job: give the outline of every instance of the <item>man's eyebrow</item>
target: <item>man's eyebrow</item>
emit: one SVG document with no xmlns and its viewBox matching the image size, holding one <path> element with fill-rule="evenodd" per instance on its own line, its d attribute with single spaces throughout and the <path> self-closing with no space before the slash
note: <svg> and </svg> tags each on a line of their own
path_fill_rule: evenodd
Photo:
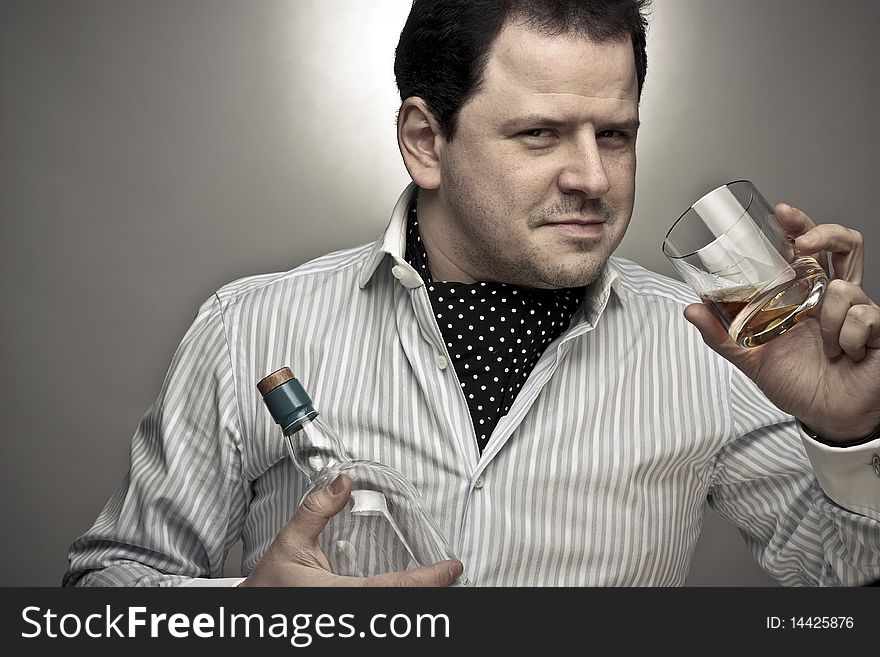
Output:
<svg viewBox="0 0 880 657">
<path fill-rule="evenodd" d="M 502 124 L 502 127 L 506 129 L 512 129 L 530 126 L 551 127 L 560 127 L 565 125 L 570 122 L 561 118 L 556 118 L 540 114 L 530 114 L 509 119 Z"/>
<path fill-rule="evenodd" d="M 530 114 L 509 119 L 503 122 L 501 126 L 502 130 L 510 130 L 531 127 L 549 127 L 553 128 L 562 127 L 572 124 L 570 120 L 541 114 Z M 635 132 L 639 129 L 640 121 L 638 118 L 632 118 L 621 120 L 595 121 L 596 125 L 603 130 L 615 130 Z"/>
<path fill-rule="evenodd" d="M 636 118 L 619 121 L 611 121 L 599 124 L 602 130 L 617 130 L 627 132 L 637 132 L 640 126 L 640 120 Z"/>
</svg>

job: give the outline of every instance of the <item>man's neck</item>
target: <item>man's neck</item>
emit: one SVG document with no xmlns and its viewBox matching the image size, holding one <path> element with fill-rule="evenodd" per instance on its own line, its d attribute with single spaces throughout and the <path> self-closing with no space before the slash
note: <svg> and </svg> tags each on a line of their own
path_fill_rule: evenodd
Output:
<svg viewBox="0 0 880 657">
<path fill-rule="evenodd" d="M 444 224 L 447 220 L 442 216 L 436 192 L 424 190 L 419 190 L 417 200 L 419 231 L 421 239 L 427 253 L 430 272 L 432 279 L 467 284 L 478 282 L 475 277 L 460 267 L 453 259 L 453 247 L 442 236 L 449 234 L 449 230 L 444 230 Z"/>
</svg>

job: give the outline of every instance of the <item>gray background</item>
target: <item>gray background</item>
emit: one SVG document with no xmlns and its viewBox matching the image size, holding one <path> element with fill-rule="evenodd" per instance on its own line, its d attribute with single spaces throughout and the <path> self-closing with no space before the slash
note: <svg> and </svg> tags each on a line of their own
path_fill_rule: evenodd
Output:
<svg viewBox="0 0 880 657">
<path fill-rule="evenodd" d="M 172 353 L 201 302 L 223 283 L 248 274 L 289 269 L 315 256 L 376 238 L 407 178 L 396 148 L 394 121 L 397 105 L 391 66 L 395 42 L 408 9 L 408 0 L 15 0 L 0 3 L 0 257 L 2 296 L 3 428 L 0 585 L 57 585 L 66 567 L 66 546 L 89 526 L 126 471 L 130 435 L 157 393 Z M 821 222 L 840 222 L 864 232 L 870 246 L 880 243 L 875 213 L 880 201 L 876 155 L 880 147 L 876 126 L 879 4 L 872 0 L 657 0 L 649 40 L 649 72 L 643 100 L 637 204 L 631 229 L 618 253 L 671 275 L 658 247 L 666 230 L 688 203 L 717 184 L 744 177 L 754 180 L 769 200 L 793 202 Z M 773 582 L 755 566 L 736 530 L 710 512 L 689 581 L 693 585 L 769 585 Z M 880 299 L 877 257 L 869 251 L 865 289 Z M 232 554 L 227 571 L 238 568 Z"/>
</svg>

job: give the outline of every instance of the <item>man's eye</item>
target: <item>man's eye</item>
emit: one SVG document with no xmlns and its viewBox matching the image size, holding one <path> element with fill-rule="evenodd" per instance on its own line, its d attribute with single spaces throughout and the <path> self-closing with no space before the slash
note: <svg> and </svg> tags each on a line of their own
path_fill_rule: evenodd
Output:
<svg viewBox="0 0 880 657">
<path fill-rule="evenodd" d="M 597 138 L 606 139 L 621 139 L 626 138 L 627 135 L 619 131 L 615 130 L 605 130 L 597 133 Z"/>
<path fill-rule="evenodd" d="M 552 130 L 548 129 L 531 129 L 533 130 L 528 130 L 521 133 L 520 134 L 527 137 L 540 139 L 541 138 L 548 138 L 553 136 Z"/>
</svg>

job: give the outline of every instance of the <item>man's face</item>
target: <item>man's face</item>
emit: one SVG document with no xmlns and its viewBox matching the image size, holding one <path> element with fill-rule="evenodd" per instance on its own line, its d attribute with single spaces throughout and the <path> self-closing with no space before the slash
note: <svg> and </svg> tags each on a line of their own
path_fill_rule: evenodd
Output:
<svg viewBox="0 0 880 657">
<path fill-rule="evenodd" d="M 634 203 L 638 111 L 637 80 L 632 45 L 627 41 L 598 44 L 577 35 L 547 37 L 518 24 L 508 24 L 494 43 L 480 90 L 461 108 L 457 132 L 451 142 L 440 140 L 441 184 L 437 194 L 442 214 L 444 251 L 473 280 L 487 280 L 541 288 L 573 287 L 592 283 L 624 235 Z"/>
</svg>

